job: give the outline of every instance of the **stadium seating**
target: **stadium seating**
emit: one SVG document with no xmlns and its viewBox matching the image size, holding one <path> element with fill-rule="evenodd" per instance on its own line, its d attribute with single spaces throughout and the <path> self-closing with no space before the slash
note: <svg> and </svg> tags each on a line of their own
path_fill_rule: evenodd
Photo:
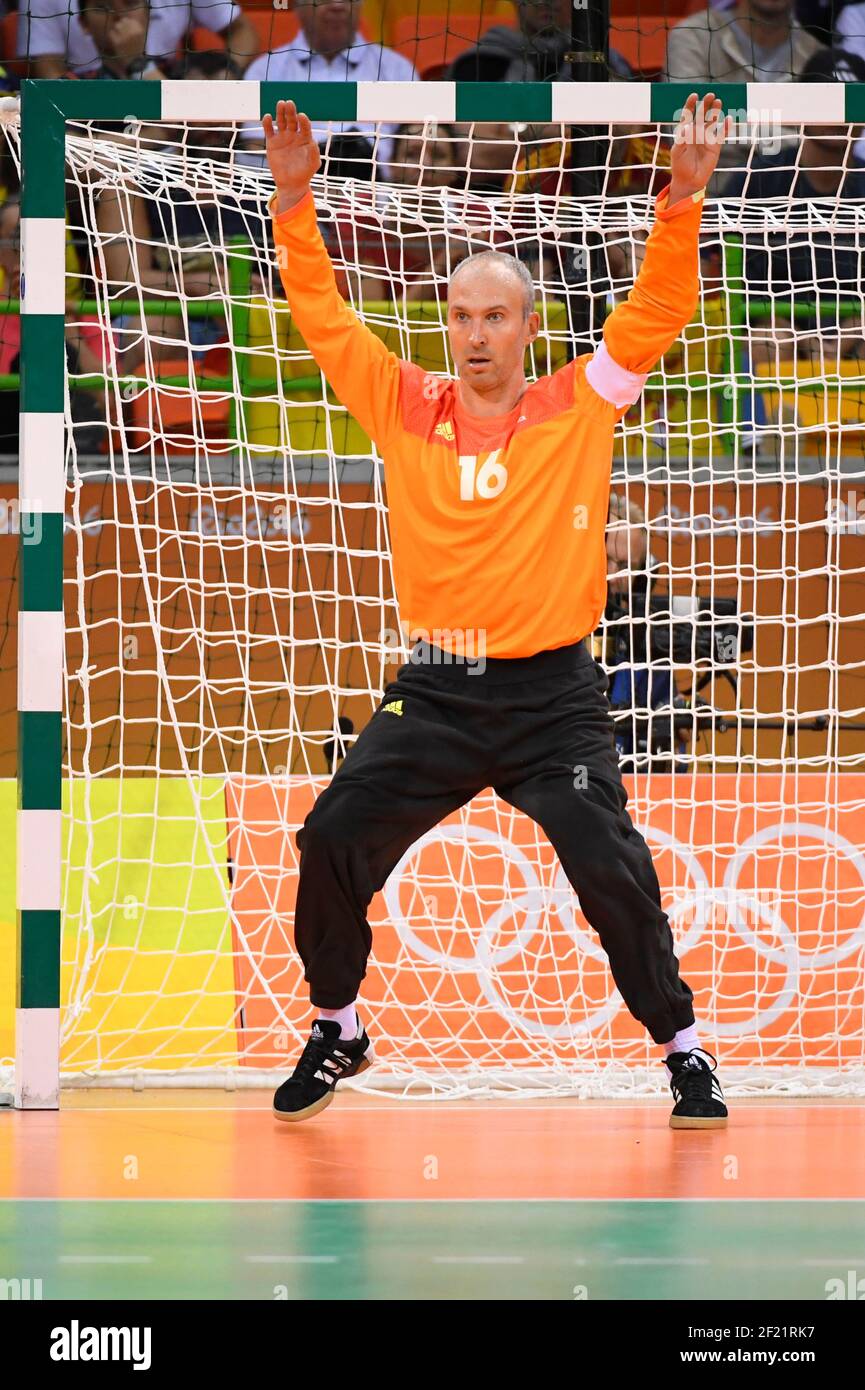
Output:
<svg viewBox="0 0 865 1390">
<path fill-rule="evenodd" d="M 479 36 L 495 25 L 507 24 L 512 27 L 516 24 L 513 12 L 504 18 L 485 12 L 480 20 L 477 15 L 453 13 L 446 17 L 444 13 L 417 16 L 405 15 L 393 25 L 391 46 L 411 60 L 420 75 L 428 81 L 441 77 L 447 67 L 458 55 L 475 46 Z"/>
</svg>

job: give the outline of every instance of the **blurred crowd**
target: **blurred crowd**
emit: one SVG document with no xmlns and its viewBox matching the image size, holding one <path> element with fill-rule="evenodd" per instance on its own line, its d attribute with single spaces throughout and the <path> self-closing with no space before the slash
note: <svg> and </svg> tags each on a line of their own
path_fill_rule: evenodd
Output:
<svg viewBox="0 0 865 1390">
<path fill-rule="evenodd" d="M 575 195 L 574 173 L 592 152 L 591 190 L 610 199 L 656 193 L 666 181 L 671 147 L 655 128 L 615 125 L 603 137 L 520 123 L 410 123 L 383 128 L 361 121 L 316 128 L 330 177 L 351 176 L 353 193 L 325 228 L 343 292 L 356 300 L 440 300 L 452 267 L 466 254 L 491 244 L 518 254 L 549 293 L 589 290 L 602 312 L 629 288 L 643 256 L 640 235 L 617 236 L 564 259 L 556 238 L 521 238 L 494 211 L 490 195 L 540 193 L 555 197 Z M 572 0 L 517 0 L 484 6 L 495 22 L 478 26 L 477 42 L 394 48 L 371 41 L 366 20 L 381 0 L 294 0 L 295 37 L 262 52 L 262 29 L 232 0 L 18 0 L 18 15 L 7 8 L 3 31 L 33 77 L 107 81 L 171 77 L 201 81 L 419 81 L 433 77 L 465 81 L 571 81 Z M 812 0 L 716 0 L 670 24 L 660 78 L 676 81 L 865 82 L 865 4 Z M 241 206 L 232 210 L 182 187 L 152 199 L 120 190 L 100 196 L 96 212 L 110 282 L 194 299 L 225 291 L 225 258 L 184 247 L 223 246 L 232 234 L 261 239 L 264 221 Z M 824 351 L 830 329 L 841 357 L 863 353 L 861 322 L 849 309 L 863 282 L 859 238 L 833 230 L 821 237 L 788 229 L 776 236 L 744 238 L 744 281 L 750 298 L 773 299 L 779 308 L 770 325 L 754 325 L 754 362 L 814 351 L 819 327 Z M 813 125 L 758 144 L 740 136 L 731 142 L 711 193 L 761 204 L 771 199 L 863 199 L 865 171 L 857 130 Z M 134 313 L 111 322 L 123 371 L 134 371 L 145 351 L 171 357 L 173 340 L 192 335 L 197 362 L 216 362 L 226 350 L 226 328 L 210 318 L 167 321 L 149 336 Z M 5 154 L 0 171 L 0 299 L 17 297 L 19 193 L 13 162 Z M 253 166 L 264 162 L 261 127 L 251 123 L 228 142 L 221 132 L 197 126 L 190 141 L 215 161 L 233 158 Z M 78 313 L 69 332 L 68 350 L 78 372 L 100 372 L 108 347 L 98 322 Z M 387 209 L 407 188 L 436 197 L 442 234 L 432 235 L 419 210 L 416 224 L 403 213 L 398 231 L 388 231 Z M 70 300 L 88 298 L 87 246 L 76 241 L 74 212 L 67 251 Z M 0 376 L 16 373 L 20 333 L 15 313 L 0 313 Z M 641 76 L 616 50 L 613 28 L 609 80 L 621 83 Z M 0 71 L 0 89 L 13 91 L 23 67 Z M 705 245 L 705 280 L 718 273 L 717 249 Z M 3 392 L 1 428 L 6 433 L 12 404 Z M 811 307 L 808 323 L 795 308 L 797 294 Z"/>
</svg>

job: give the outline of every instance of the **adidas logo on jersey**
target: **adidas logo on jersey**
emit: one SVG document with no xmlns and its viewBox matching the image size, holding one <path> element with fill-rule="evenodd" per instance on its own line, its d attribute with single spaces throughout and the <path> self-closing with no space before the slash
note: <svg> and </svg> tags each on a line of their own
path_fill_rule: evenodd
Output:
<svg viewBox="0 0 865 1390">
<path fill-rule="evenodd" d="M 402 717 L 403 713 L 403 703 L 402 698 L 398 700 L 392 701 L 383 706 L 382 712 L 391 712 Z"/>
<path fill-rule="evenodd" d="M 454 442 L 455 438 L 455 434 L 453 426 L 449 421 L 445 421 L 436 426 L 434 434 L 440 436 L 448 442 Z"/>
</svg>

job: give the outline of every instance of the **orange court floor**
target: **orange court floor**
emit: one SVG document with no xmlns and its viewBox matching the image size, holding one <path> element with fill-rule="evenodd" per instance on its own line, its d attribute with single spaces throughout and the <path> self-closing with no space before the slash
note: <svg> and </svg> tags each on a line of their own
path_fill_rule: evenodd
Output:
<svg viewBox="0 0 865 1390">
<path fill-rule="evenodd" d="M 320 1117 L 296 1126 L 272 1118 L 269 1092 L 177 1091 L 76 1090 L 64 1092 L 60 1111 L 0 1112 L 0 1265 L 48 1282 L 46 1297 L 574 1298 L 573 1288 L 590 1288 L 590 1297 L 825 1298 L 826 1279 L 865 1278 L 865 1107 L 861 1100 L 734 1099 L 725 1131 L 671 1131 L 664 1102 L 608 1103 L 573 1099 L 439 1102 L 392 1100 L 344 1091 Z"/>
<path fill-rule="evenodd" d="M 666 1101 L 615 1103 L 576 1100 L 447 1101 L 391 1100 L 343 1090 L 321 1116 L 293 1126 L 272 1118 L 270 1091 L 64 1090 L 60 1111 L 0 1112 L 0 1196 L 24 1198 L 405 1199 L 451 1199 L 865 1198 L 865 1105 L 859 1100 L 731 1100 L 731 1119 L 725 1130 L 677 1131 L 669 1129 Z"/>
</svg>

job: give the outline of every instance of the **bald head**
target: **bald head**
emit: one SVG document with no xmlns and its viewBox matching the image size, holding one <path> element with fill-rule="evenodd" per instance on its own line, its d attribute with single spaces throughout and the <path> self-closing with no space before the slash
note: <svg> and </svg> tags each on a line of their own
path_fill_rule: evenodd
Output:
<svg viewBox="0 0 865 1390">
<path fill-rule="evenodd" d="M 490 250 L 471 255 L 459 263 L 452 275 L 449 286 L 449 299 L 453 297 L 456 283 L 461 276 L 468 274 L 479 276 L 489 269 L 494 269 L 499 274 L 503 273 L 514 280 L 521 292 L 524 319 L 528 319 L 534 307 L 535 292 L 531 275 L 527 267 L 514 256 L 503 252 Z"/>
<path fill-rule="evenodd" d="M 480 413 L 492 415 L 510 410 L 526 388 L 525 353 L 538 336 L 541 321 L 534 307 L 534 286 L 528 269 L 512 255 L 496 251 L 485 251 L 468 257 L 456 267 L 449 286 L 447 311 L 448 335 L 452 357 L 464 391 L 469 391 L 476 406 L 481 405 Z"/>
<path fill-rule="evenodd" d="M 306 39 L 311 50 L 329 60 L 354 44 L 361 11 L 360 0 L 296 0 L 295 7 Z"/>
</svg>

